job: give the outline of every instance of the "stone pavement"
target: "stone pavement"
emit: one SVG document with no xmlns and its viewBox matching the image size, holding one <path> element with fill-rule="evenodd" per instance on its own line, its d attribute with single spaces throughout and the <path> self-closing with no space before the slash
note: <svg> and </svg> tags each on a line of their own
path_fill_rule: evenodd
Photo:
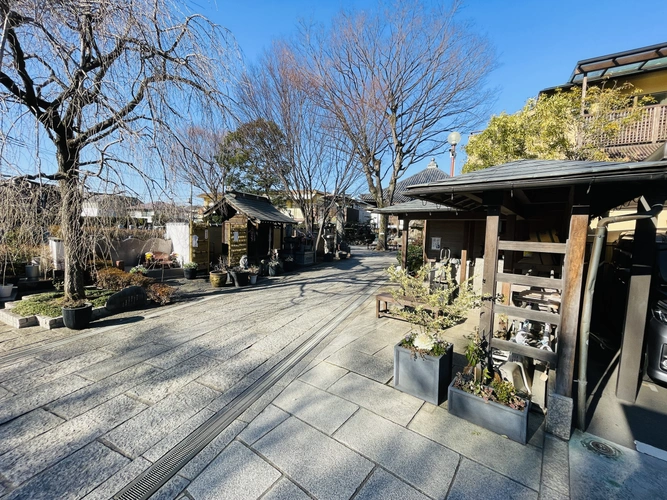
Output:
<svg viewBox="0 0 667 500">
<path fill-rule="evenodd" d="M 264 279 L 256 288 L 229 289 L 196 302 L 137 313 L 118 325 L 111 321 L 81 332 L 0 331 L 0 352 L 11 353 L 26 345 L 44 345 L 44 349 L 4 365 L 0 353 L 0 498 L 71 498 L 102 499 L 112 497 L 207 420 L 220 411 L 314 333 L 337 324 L 331 333 L 164 485 L 152 498 L 207 499 L 298 499 L 557 498 L 626 497 L 629 491 L 657 498 L 665 491 L 665 463 L 624 449 L 616 458 L 601 457 L 582 445 L 590 436 L 576 435 L 569 444 L 542 433 L 542 417 L 531 413 L 530 440 L 526 447 L 447 414 L 446 403 L 438 407 L 392 389 L 393 345 L 409 330 L 407 323 L 386 318 L 376 319 L 372 293 L 383 270 L 394 260 L 392 256 L 355 249 L 355 258 L 279 278 Z M 464 336 L 476 323 L 473 319 L 448 331 L 447 337 L 456 345 L 455 369 L 463 366 Z M 45 344 L 54 334 L 73 341 L 52 346 Z M 653 477 L 643 482 L 644 471 Z"/>
</svg>

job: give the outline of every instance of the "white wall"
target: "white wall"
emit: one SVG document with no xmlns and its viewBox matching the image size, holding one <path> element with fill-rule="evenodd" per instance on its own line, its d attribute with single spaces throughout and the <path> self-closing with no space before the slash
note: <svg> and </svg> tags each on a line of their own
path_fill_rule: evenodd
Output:
<svg viewBox="0 0 667 500">
<path fill-rule="evenodd" d="M 178 259 L 181 264 L 190 261 L 190 236 L 189 223 L 177 222 L 168 222 L 166 225 L 165 237 L 173 242 L 172 243 L 173 251 L 178 254 Z"/>
</svg>

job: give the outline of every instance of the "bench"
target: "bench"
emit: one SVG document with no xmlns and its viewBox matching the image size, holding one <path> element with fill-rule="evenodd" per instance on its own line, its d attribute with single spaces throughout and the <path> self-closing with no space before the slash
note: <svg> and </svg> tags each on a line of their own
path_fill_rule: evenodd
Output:
<svg viewBox="0 0 667 500">
<path fill-rule="evenodd" d="M 397 317 L 389 312 L 389 304 L 396 304 L 404 306 L 416 307 L 419 305 L 424 305 L 423 303 L 418 301 L 407 298 L 396 298 L 390 293 L 387 292 L 377 293 L 375 297 L 376 301 L 376 317 L 379 318 L 383 316 Z M 432 312 L 439 314 L 443 311 L 439 308 L 435 308 Z M 384 308 L 380 307 L 384 302 Z M 428 307 L 430 311 L 432 308 Z"/>
</svg>

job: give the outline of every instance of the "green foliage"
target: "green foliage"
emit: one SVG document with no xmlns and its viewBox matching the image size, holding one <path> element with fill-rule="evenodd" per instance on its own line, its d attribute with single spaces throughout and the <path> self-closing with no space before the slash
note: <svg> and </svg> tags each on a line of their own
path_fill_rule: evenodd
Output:
<svg viewBox="0 0 667 500">
<path fill-rule="evenodd" d="M 430 266 L 423 266 L 413 275 L 403 269 L 392 266 L 387 271 L 390 278 L 390 282 L 399 285 L 391 291 L 393 297 L 398 300 L 405 299 L 413 301 L 414 306 L 397 308 L 394 312 L 419 330 L 412 330 L 401 344 L 415 352 L 439 355 L 435 352 L 443 353 L 447 346 L 440 338 L 441 332 L 461 322 L 469 310 L 479 304 L 479 297 L 471 291 L 469 281 L 464 282 L 461 286 L 457 285 L 451 276 L 451 272 L 447 272 L 448 279 L 445 287 L 431 290 L 424 283 L 431 270 Z"/>
<path fill-rule="evenodd" d="M 198 269 L 198 264 L 194 262 L 187 262 L 182 265 L 183 269 Z"/>
<path fill-rule="evenodd" d="M 492 117 L 486 131 L 471 137 L 466 148 L 468 159 L 463 168 L 465 173 L 513 161 L 527 159 L 608 160 L 608 156 L 603 147 L 625 127 L 638 121 L 642 116 L 642 106 L 651 102 L 652 98 L 638 97 L 637 106 L 631 107 L 633 100 L 641 91 L 628 84 L 612 88 L 589 87 L 582 102 L 582 93 L 580 87 L 573 87 L 567 91 L 557 90 L 554 94 L 541 96 L 537 99 L 529 99 L 523 109 L 511 115 L 504 113 Z"/>
<path fill-rule="evenodd" d="M 413 244 L 408 244 L 407 264 L 407 268 L 410 273 L 415 273 L 422 267 L 424 263 L 423 258 L 423 250 L 421 246 Z M 399 252 L 397 256 L 397 260 L 400 265 L 402 261 L 402 254 Z"/>
<path fill-rule="evenodd" d="M 19 302 L 11 311 L 15 313 L 24 316 L 40 315 L 53 318 L 62 315 L 61 309 L 65 304 L 64 293 L 60 292 L 48 292 L 50 293 L 36 294 Z M 88 292 L 86 301 L 92 303 L 94 307 L 101 307 L 105 306 L 108 299 L 115 292 L 112 290 L 94 290 Z"/>
</svg>

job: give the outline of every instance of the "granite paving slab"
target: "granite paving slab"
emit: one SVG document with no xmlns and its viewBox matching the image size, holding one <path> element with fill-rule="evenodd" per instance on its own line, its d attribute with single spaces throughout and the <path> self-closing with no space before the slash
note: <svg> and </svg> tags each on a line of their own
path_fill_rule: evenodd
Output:
<svg viewBox="0 0 667 500">
<path fill-rule="evenodd" d="M 356 350 L 348 346 L 332 354 L 326 359 L 328 362 L 372 379 L 384 384 L 388 382 L 393 376 L 393 361 L 384 357 L 372 356 Z"/>
<path fill-rule="evenodd" d="M 64 459 L 24 484 L 6 497 L 7 500 L 30 499 L 30 500 L 77 499 L 85 495 L 98 485 L 106 480 L 128 462 L 127 458 L 97 442 L 93 442 Z"/>
<path fill-rule="evenodd" d="M 172 500 L 178 496 L 191 482 L 179 475 L 175 475 L 170 479 L 155 493 L 149 498 L 152 500 Z"/>
<path fill-rule="evenodd" d="M 160 344 L 147 344 L 126 353 L 95 364 L 77 372 L 78 375 L 91 380 L 97 381 L 117 373 L 129 367 L 140 363 L 167 350 L 167 346 Z"/>
<path fill-rule="evenodd" d="M 13 396 L 15 394 L 11 392 L 0 386 L 0 400 L 4 399 L 4 398 Z"/>
<path fill-rule="evenodd" d="M 233 422 L 222 432 L 217 436 L 189 462 L 179 471 L 179 475 L 188 479 L 192 480 L 200 474 L 221 452 L 226 447 L 234 440 L 247 424 L 238 420 Z"/>
<path fill-rule="evenodd" d="M 333 384 L 346 374 L 349 373 L 346 369 L 336 366 L 327 362 L 320 362 L 306 372 L 301 375 L 299 379 L 323 390 L 326 390 Z"/>
<path fill-rule="evenodd" d="M 195 479 L 191 482 L 187 489 L 189 496 L 195 500 L 220 499 L 251 500 L 257 499 L 266 491 L 281 477 L 281 473 L 242 444 L 238 442 L 233 442 Z"/>
<path fill-rule="evenodd" d="M 262 498 L 262 500 L 309 500 L 312 498 L 296 485 L 284 477 L 283 476 Z"/>
<path fill-rule="evenodd" d="M 42 385 L 37 388 L 9 398 L 5 398 L 0 406 L 0 424 L 10 420 L 60 398 L 90 384 L 90 381 L 75 375 L 67 375 Z"/>
<path fill-rule="evenodd" d="M 297 380 L 293 382 L 273 401 L 274 405 L 295 416 L 323 432 L 330 435 L 335 432 L 359 407 L 343 399 Z"/>
<path fill-rule="evenodd" d="M 290 417 L 255 443 L 253 447 L 273 464 L 288 475 L 294 482 L 320 500 L 349 499 L 373 468 L 372 463 L 353 451 L 294 417 Z"/>
<path fill-rule="evenodd" d="M 44 361 L 32 357 L 21 359 L 10 365 L 0 368 L 0 384 L 15 377 L 24 376 L 34 371 L 50 366 L 50 364 Z"/>
<path fill-rule="evenodd" d="M 425 405 L 417 414 L 410 424 L 409 428 L 457 452 L 537 491 L 539 488 L 542 465 L 542 449 L 529 445 L 522 445 L 450 414 L 443 408 L 430 405 Z"/>
<path fill-rule="evenodd" d="M 250 445 L 254 444 L 259 439 L 276 427 L 290 416 L 289 414 L 273 405 L 268 405 L 257 417 L 250 422 L 247 426 L 239 435 L 240 440 Z"/>
<path fill-rule="evenodd" d="M 202 355 L 198 355 L 194 357 L 186 360 L 174 367 L 166 370 L 147 381 L 136 386 L 132 389 L 128 391 L 128 395 L 135 397 L 142 401 L 153 404 L 176 392 L 193 380 L 219 365 L 218 361 L 212 358 Z"/>
<path fill-rule="evenodd" d="M 142 456 L 152 462 L 156 461 L 194 431 L 205 422 L 212 417 L 215 413 L 207 408 L 205 408 L 200 411 L 188 419 L 143 453 Z"/>
<path fill-rule="evenodd" d="M 200 411 L 218 395 L 216 391 L 196 383 L 192 382 L 176 393 L 171 395 L 104 435 L 103 442 L 108 443 L 120 450 L 129 457 L 136 458 L 162 439 L 184 422 Z"/>
<path fill-rule="evenodd" d="M 71 358 L 66 362 L 50 365 L 3 382 L 3 386 L 16 393 L 25 392 L 40 385 L 51 381 L 62 376 L 78 371 L 88 366 L 102 361 L 111 357 L 111 354 L 97 350 L 93 350 L 75 357 Z"/>
<path fill-rule="evenodd" d="M 377 463 L 415 488 L 434 498 L 445 498 L 459 461 L 459 455 L 441 445 L 405 428 L 365 410 L 361 409 L 336 432 L 334 438 Z"/>
<path fill-rule="evenodd" d="M 541 497 L 543 488 L 549 488 L 565 496 L 569 496 L 569 485 L 570 481 L 569 472 L 569 456 L 568 443 L 548 433 L 545 437 L 543 459 L 543 463 L 541 481 Z"/>
<path fill-rule="evenodd" d="M 349 344 L 352 349 L 371 355 L 375 354 L 389 345 L 390 341 L 386 338 L 367 334 Z"/>
<path fill-rule="evenodd" d="M 667 465 L 664 461 L 580 431 L 575 431 L 569 443 L 570 485 L 570 494 L 572 499 L 651 499 L 664 498 L 667 490 Z M 613 458 L 600 455 L 591 450 L 587 444 L 592 440 L 603 443 L 618 451 L 617 455 Z M 655 432 L 665 432 L 662 428 Z"/>
<path fill-rule="evenodd" d="M 195 356 L 205 350 L 204 347 L 188 343 L 171 349 L 146 361 L 147 364 L 163 369 L 169 369 Z"/>
<path fill-rule="evenodd" d="M 129 461 L 120 469 L 83 498 L 86 500 L 108 500 L 150 466 L 150 462 L 141 457 Z"/>
<path fill-rule="evenodd" d="M 64 422 L 65 421 L 49 412 L 40 409 L 36 409 L 1 426 L 0 427 L 0 455 L 18 446 Z"/>
<path fill-rule="evenodd" d="M 162 371 L 146 364 L 138 364 L 99 381 L 86 386 L 46 405 L 47 409 L 64 418 L 70 419 L 87 411 L 119 395 Z"/>
<path fill-rule="evenodd" d="M 448 500 L 467 500 L 473 498 L 482 498 L 490 500 L 522 499 L 531 500 L 537 500 L 538 493 L 484 466 L 467 459 L 463 458 L 448 496 Z"/>
<path fill-rule="evenodd" d="M 254 350 L 249 348 L 230 358 L 224 363 L 217 368 L 210 371 L 198 378 L 199 382 L 218 391 L 223 392 L 227 391 L 245 376 L 251 372 L 264 362 L 271 356 L 267 353 Z"/>
<path fill-rule="evenodd" d="M 67 421 L 47 432 L 38 436 L 6 453 L 2 456 L 3 468 L 3 475 L 15 485 L 19 485 L 45 469 L 55 464 L 72 453 L 82 448 L 109 430 L 125 420 L 140 412 L 146 406 L 125 396 L 121 395 L 72 420 Z"/>
<path fill-rule="evenodd" d="M 407 426 L 411 420 L 423 405 L 424 401 L 380 383 L 354 373 L 350 372 L 329 388 L 329 392 L 336 394 L 400 425 Z"/>
<path fill-rule="evenodd" d="M 380 468 L 376 468 L 373 473 L 355 498 L 355 500 L 430 500 L 427 496 L 418 491 L 385 470 Z"/>
</svg>

